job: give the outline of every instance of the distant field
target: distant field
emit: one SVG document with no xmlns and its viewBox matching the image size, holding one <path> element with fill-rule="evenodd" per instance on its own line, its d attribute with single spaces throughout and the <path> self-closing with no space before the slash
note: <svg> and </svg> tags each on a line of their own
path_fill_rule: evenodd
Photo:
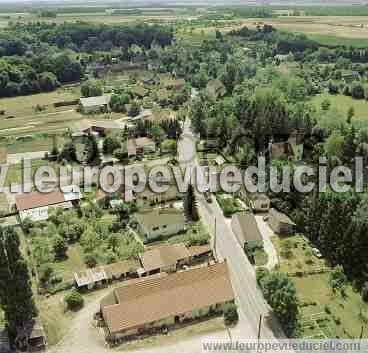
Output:
<svg viewBox="0 0 368 353">
<path fill-rule="evenodd" d="M 312 100 L 312 102 L 319 111 L 321 111 L 321 103 L 326 99 L 330 101 L 331 105 L 330 110 L 334 108 L 343 113 L 341 117 L 342 123 L 346 121 L 347 113 L 350 107 L 354 107 L 355 114 L 352 120 L 353 123 L 357 128 L 368 127 L 368 101 L 364 100 L 360 100 L 354 99 L 348 96 L 340 95 L 333 95 L 326 93 L 315 96 Z"/>
<path fill-rule="evenodd" d="M 261 19 L 242 19 L 240 27 L 245 25 L 250 28 L 254 28 L 259 24 L 267 23 L 273 26 L 277 29 L 297 33 L 304 33 L 324 45 L 350 45 L 358 47 L 363 47 L 368 46 L 368 16 L 324 16 L 318 17 L 304 16 L 288 17 L 284 17 Z"/>
<path fill-rule="evenodd" d="M 70 106 L 55 108 L 53 103 L 65 100 L 74 100 L 80 98 L 80 91 L 79 87 L 72 87 L 74 88 L 60 89 L 58 91 L 27 96 L 0 99 L 0 110 L 5 110 L 5 116 L 0 118 L 0 145 L 8 145 L 8 153 L 16 153 L 40 151 L 49 150 L 53 144 L 53 136 L 56 135 L 58 145 L 63 144 L 63 133 L 75 123 L 88 117 L 75 111 L 76 106 Z M 38 105 L 43 106 L 45 109 L 39 112 L 34 108 Z M 111 118 L 118 117 L 122 117 L 119 115 L 111 114 Z M 105 118 L 105 115 L 99 115 L 99 119 Z M 14 116 L 14 118 L 4 119 L 8 116 Z"/>
</svg>

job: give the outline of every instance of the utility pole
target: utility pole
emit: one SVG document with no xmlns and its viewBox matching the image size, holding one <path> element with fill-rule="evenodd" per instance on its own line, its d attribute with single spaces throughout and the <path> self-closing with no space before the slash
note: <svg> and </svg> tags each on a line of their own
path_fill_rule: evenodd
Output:
<svg viewBox="0 0 368 353">
<path fill-rule="evenodd" d="M 260 314 L 259 321 L 258 333 L 257 337 L 258 337 L 257 353 L 259 353 L 259 343 L 261 336 L 261 330 L 262 318 L 262 314 Z"/>
<path fill-rule="evenodd" d="M 217 220 L 215 215 L 214 218 L 214 249 L 215 259 L 217 262 L 217 253 L 216 249 L 217 241 Z"/>
<path fill-rule="evenodd" d="M 262 314 L 260 314 L 259 321 L 258 336 L 258 341 L 260 340 L 261 334 L 262 317 Z"/>
<path fill-rule="evenodd" d="M 226 329 L 228 333 L 230 340 L 231 345 L 232 343 L 232 339 L 231 332 L 229 327 L 226 327 Z"/>
</svg>

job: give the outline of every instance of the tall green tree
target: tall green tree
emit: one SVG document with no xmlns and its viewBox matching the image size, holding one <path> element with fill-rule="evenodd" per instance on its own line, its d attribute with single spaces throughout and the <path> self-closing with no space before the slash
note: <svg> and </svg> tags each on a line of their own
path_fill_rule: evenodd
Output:
<svg viewBox="0 0 368 353">
<path fill-rule="evenodd" d="M 10 227 L 0 228 L 0 302 L 5 314 L 6 322 L 11 334 L 15 336 L 16 327 L 20 326 L 37 315 L 37 310 L 33 298 L 29 273 L 27 265 L 23 258 L 19 248 L 20 244 L 18 236 L 14 228 Z"/>
<path fill-rule="evenodd" d="M 298 303 L 295 286 L 287 275 L 279 272 L 272 272 L 270 273 L 262 273 L 262 277 L 258 279 L 258 283 L 259 283 L 265 298 L 275 313 L 283 327 L 286 334 L 290 337 L 294 336 L 297 325 L 298 307 Z"/>
<path fill-rule="evenodd" d="M 197 202 L 194 191 L 194 188 L 192 184 L 190 184 L 189 183 L 187 192 L 184 201 L 184 206 L 185 212 L 187 219 L 193 222 L 197 222 L 199 219 L 198 207 Z"/>
</svg>

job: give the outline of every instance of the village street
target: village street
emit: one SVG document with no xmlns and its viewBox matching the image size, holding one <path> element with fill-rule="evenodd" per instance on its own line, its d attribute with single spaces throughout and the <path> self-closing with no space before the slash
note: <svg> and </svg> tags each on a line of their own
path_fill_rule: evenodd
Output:
<svg viewBox="0 0 368 353">
<path fill-rule="evenodd" d="M 211 334 L 197 335 L 168 344 L 147 346 L 143 349 L 135 350 L 129 349 L 130 352 L 145 353 L 201 353 L 201 343 L 207 339 L 215 339 L 222 340 L 256 338 L 258 334 L 258 329 L 260 316 L 262 314 L 261 337 L 266 338 L 283 337 L 283 333 L 277 321 L 273 319 L 268 306 L 265 302 L 261 293 L 257 287 L 254 269 L 244 254 L 237 242 L 229 224 L 225 219 L 216 201 L 210 204 L 206 202 L 203 195 L 197 195 L 202 220 L 207 225 L 212 236 L 212 243 L 216 250 L 216 254 L 219 259 L 226 259 L 229 266 L 233 288 L 236 295 L 236 301 L 239 309 L 240 319 L 236 327 L 229 332 L 225 330 L 216 332 Z M 93 314 L 98 311 L 100 301 L 105 292 L 81 310 L 73 321 L 69 332 L 57 346 L 50 348 L 51 353 L 102 353 L 110 351 L 105 345 L 102 335 L 92 324 Z M 197 165 L 197 160 L 195 156 L 195 140 L 190 131 L 190 126 L 187 121 L 183 137 L 179 144 L 179 158 L 183 166 Z M 124 351 L 124 346 L 114 349 L 117 351 Z"/>
<path fill-rule="evenodd" d="M 262 314 L 261 337 L 270 339 L 279 337 L 280 338 L 284 337 L 281 327 L 270 311 L 269 307 L 265 301 L 262 294 L 256 284 L 255 271 L 237 241 L 229 223 L 225 218 L 220 207 L 214 197 L 212 203 L 208 203 L 202 195 L 197 192 L 197 197 L 201 216 L 204 222 L 208 227 L 211 234 L 213 243 L 217 256 L 221 259 L 226 258 L 229 266 L 233 286 L 237 299 L 238 308 L 246 319 L 249 329 L 248 331 L 243 331 L 241 338 L 257 338 L 260 316 Z M 182 167 L 195 166 L 199 165 L 196 156 L 196 149 L 195 138 L 192 133 L 189 119 L 187 119 L 184 126 L 184 131 L 179 144 L 179 157 Z"/>
</svg>

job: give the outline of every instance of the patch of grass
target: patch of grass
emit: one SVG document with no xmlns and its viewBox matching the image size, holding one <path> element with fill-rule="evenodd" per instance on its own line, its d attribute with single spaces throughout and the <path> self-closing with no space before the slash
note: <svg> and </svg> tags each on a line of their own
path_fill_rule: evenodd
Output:
<svg viewBox="0 0 368 353">
<path fill-rule="evenodd" d="M 339 46 L 343 45 L 349 47 L 364 48 L 368 46 L 368 41 L 367 39 L 359 38 L 347 38 L 335 36 L 316 34 L 309 34 L 308 37 L 313 40 L 322 45 L 331 46 Z"/>
<path fill-rule="evenodd" d="M 0 214 L 3 214 L 8 212 L 9 210 L 9 206 L 6 195 L 4 193 L 0 193 Z"/>
<path fill-rule="evenodd" d="M 5 182 L 5 186 L 9 186 L 12 183 L 22 183 L 23 177 L 23 164 L 21 163 L 17 163 L 19 164 L 10 165 L 8 171 L 7 176 Z M 53 167 L 57 175 L 58 173 L 58 167 L 56 163 L 50 163 L 49 161 L 45 160 L 32 160 L 31 169 L 31 178 L 34 179 L 34 175 L 37 169 L 43 166 L 48 166 Z"/>
<path fill-rule="evenodd" d="M 346 288 L 347 298 L 342 298 L 340 294 L 332 296 L 329 284 L 329 274 L 321 274 L 311 275 L 301 278 L 296 277 L 292 279 L 296 286 L 298 297 L 301 302 L 305 301 L 318 303 L 315 305 L 310 305 L 300 308 L 301 315 L 306 318 L 316 320 L 325 335 L 332 338 L 336 336 L 347 338 L 351 337 L 355 338 L 359 337 L 361 328 L 364 323 L 360 320 L 360 312 L 368 310 L 368 304 L 363 302 L 359 293 L 356 293 L 349 284 Z M 306 337 L 310 334 L 309 329 L 301 332 Z M 324 312 L 327 305 L 330 313 Z"/>
<path fill-rule="evenodd" d="M 352 123 L 358 128 L 368 127 L 368 118 L 367 120 L 368 112 L 368 101 L 364 100 L 360 100 L 354 99 L 352 97 L 339 94 L 337 95 L 333 95 L 326 93 L 313 97 L 311 102 L 315 105 L 316 109 L 320 112 L 322 111 L 321 107 L 321 103 L 326 99 L 330 101 L 331 105 L 330 109 L 336 109 L 343 113 L 341 117 L 341 121 L 342 123 L 346 122 L 347 113 L 350 107 L 354 107 L 355 114 L 352 119 Z"/>
<path fill-rule="evenodd" d="M 74 244 L 69 246 L 67 253 L 67 258 L 63 261 L 54 261 L 51 265 L 57 274 L 62 275 L 63 280 L 73 280 L 73 273 L 80 271 L 86 268 L 84 261 L 83 254 L 83 250 L 79 244 Z"/>
<path fill-rule="evenodd" d="M 47 339 L 48 344 L 52 346 L 59 342 L 67 333 L 69 329 L 71 320 L 75 314 L 70 312 L 65 312 L 64 307 L 63 298 L 66 293 L 61 293 L 56 295 L 48 297 L 39 297 L 37 301 L 37 306 L 39 310 L 39 316 L 45 328 Z"/>
<path fill-rule="evenodd" d="M 255 265 L 258 266 L 262 266 L 266 265 L 268 260 L 268 256 L 266 252 L 262 249 L 256 249 L 254 253 Z"/>
<path fill-rule="evenodd" d="M 191 227 L 184 233 L 176 235 L 170 238 L 168 241 L 169 244 L 183 243 L 190 243 L 195 241 L 198 242 L 209 243 L 210 239 L 210 236 L 208 231 L 206 227 L 201 223 L 197 223 Z"/>
<path fill-rule="evenodd" d="M 279 264 L 281 272 L 289 273 L 293 273 L 299 271 L 311 271 L 320 269 L 326 267 L 326 263 L 324 259 L 319 259 L 313 255 L 312 248 L 310 244 L 302 237 L 298 235 L 288 237 L 280 237 L 276 236 L 271 238 L 272 242 L 276 249 L 279 256 Z"/>
</svg>

